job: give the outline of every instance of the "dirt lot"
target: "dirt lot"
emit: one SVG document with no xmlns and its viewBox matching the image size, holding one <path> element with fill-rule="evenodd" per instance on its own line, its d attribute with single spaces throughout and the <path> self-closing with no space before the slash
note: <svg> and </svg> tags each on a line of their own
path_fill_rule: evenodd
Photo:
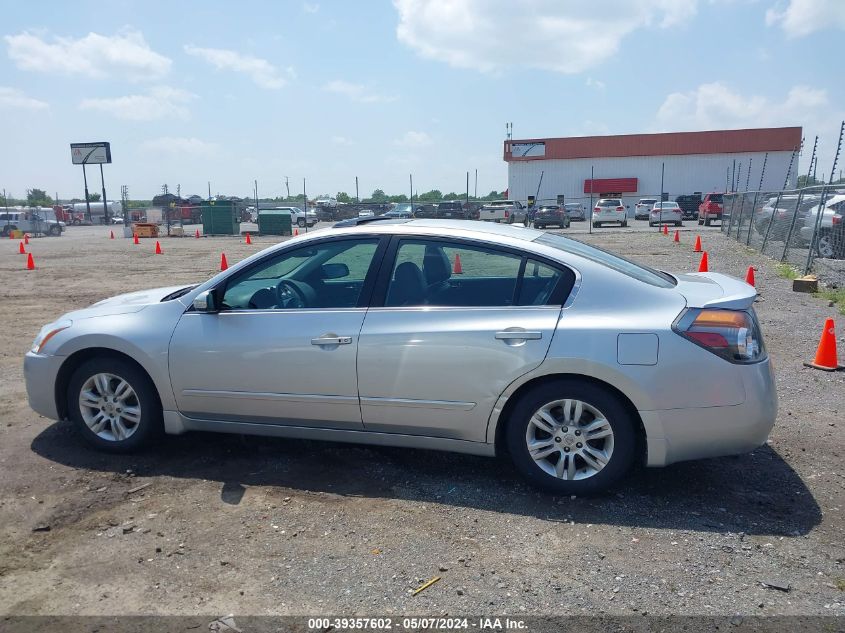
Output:
<svg viewBox="0 0 845 633">
<path fill-rule="evenodd" d="M 162 239 L 164 255 L 154 256 L 152 241 L 108 240 L 105 228 L 71 228 L 64 237 L 31 240 L 38 270 L 25 272 L 17 241 L 0 242 L 0 476 L 0 614 L 376 614 L 380 613 L 643 614 L 845 614 L 845 373 L 829 374 L 801 367 L 813 355 L 824 317 L 839 315 L 822 300 L 792 292 L 770 262 L 712 230 L 703 234 L 713 270 L 742 276 L 750 263 L 758 266 L 759 313 L 777 372 L 781 412 L 769 444 L 746 456 L 679 464 L 663 470 L 639 470 L 614 491 L 596 498 L 555 498 L 530 489 L 504 461 L 432 452 L 232 436 L 192 435 L 170 438 L 153 452 L 117 458 L 90 451 L 66 424 L 40 418 L 27 407 L 21 359 L 40 326 L 63 313 L 123 291 L 200 280 L 215 272 L 224 249 L 231 263 L 273 241 L 265 238 L 248 247 L 236 239 Z M 690 246 L 694 233 L 684 232 L 681 246 L 658 234 L 604 230 L 582 238 L 666 270 L 695 270 L 699 261 Z M 443 579 L 418 595 L 409 592 L 435 575 Z M 840 359 L 845 321 L 839 317 Z"/>
</svg>

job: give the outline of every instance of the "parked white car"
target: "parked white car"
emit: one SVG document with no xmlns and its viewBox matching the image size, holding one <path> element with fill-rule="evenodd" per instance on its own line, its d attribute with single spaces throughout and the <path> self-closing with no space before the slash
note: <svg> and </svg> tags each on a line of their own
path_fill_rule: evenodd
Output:
<svg viewBox="0 0 845 633">
<path fill-rule="evenodd" d="M 317 223 L 318 219 L 316 212 L 309 210 L 305 213 L 299 207 L 274 207 L 272 211 L 286 211 L 292 215 L 292 223 L 300 227 L 312 227 Z"/>
<path fill-rule="evenodd" d="M 626 209 L 621 199 L 615 198 L 603 198 L 598 201 L 593 209 L 592 222 L 594 228 L 599 228 L 602 224 L 610 222 L 614 223 L 618 223 L 623 227 L 627 227 L 627 214 Z"/>
<path fill-rule="evenodd" d="M 840 225 L 845 207 L 845 195 L 836 195 L 828 200 L 824 207 L 820 221 L 818 207 L 813 208 L 804 218 L 804 224 L 799 231 L 802 242 L 806 245 L 811 245 L 818 221 L 818 234 L 815 245 L 816 255 L 821 258 L 841 258 L 845 252 L 841 240 L 842 229 Z"/>
<path fill-rule="evenodd" d="M 638 201 L 635 206 L 635 219 L 648 219 L 652 209 L 659 200 L 652 198 L 643 198 Z"/>
<path fill-rule="evenodd" d="M 511 224 L 515 222 L 523 223 L 527 215 L 527 210 L 519 201 L 511 200 L 500 200 L 490 202 L 482 206 L 479 212 L 479 219 L 483 221 L 490 221 Z"/>
<path fill-rule="evenodd" d="M 653 227 L 660 224 L 667 224 L 671 223 L 677 226 L 682 226 L 682 221 L 683 211 L 677 202 L 665 201 L 661 202 L 656 202 L 650 212 L 649 219 L 649 226 Z"/>
</svg>

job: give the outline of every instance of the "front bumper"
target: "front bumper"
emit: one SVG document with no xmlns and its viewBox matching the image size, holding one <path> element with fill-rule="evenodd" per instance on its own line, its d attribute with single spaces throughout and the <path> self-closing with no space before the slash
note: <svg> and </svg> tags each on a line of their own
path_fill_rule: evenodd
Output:
<svg viewBox="0 0 845 633">
<path fill-rule="evenodd" d="M 28 351 L 24 360 L 24 375 L 29 404 L 35 412 L 49 419 L 54 420 L 58 419 L 59 415 L 56 402 L 55 385 L 59 370 L 65 358 L 61 356 L 49 356 L 36 354 Z"/>
<path fill-rule="evenodd" d="M 655 411 L 639 411 L 647 437 L 647 466 L 662 466 L 681 461 L 746 453 L 765 443 L 772 428 L 777 414 L 777 400 L 773 372 L 770 359 L 740 368 L 746 397 L 742 404 L 731 406 L 663 410 Z"/>
</svg>

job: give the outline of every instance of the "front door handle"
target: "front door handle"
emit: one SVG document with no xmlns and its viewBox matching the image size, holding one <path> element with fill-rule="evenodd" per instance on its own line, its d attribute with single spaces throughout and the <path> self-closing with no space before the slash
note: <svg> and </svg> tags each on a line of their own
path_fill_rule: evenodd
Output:
<svg viewBox="0 0 845 633">
<path fill-rule="evenodd" d="M 325 335 L 320 337 L 311 339 L 311 344 L 314 345 L 324 346 L 337 345 L 342 345 L 351 344 L 353 338 L 349 336 L 337 336 Z"/>
<path fill-rule="evenodd" d="M 537 340 L 542 338 L 542 332 L 538 331 L 529 331 L 518 329 L 514 329 L 512 330 L 507 330 L 496 332 L 494 337 L 498 340 Z"/>
</svg>

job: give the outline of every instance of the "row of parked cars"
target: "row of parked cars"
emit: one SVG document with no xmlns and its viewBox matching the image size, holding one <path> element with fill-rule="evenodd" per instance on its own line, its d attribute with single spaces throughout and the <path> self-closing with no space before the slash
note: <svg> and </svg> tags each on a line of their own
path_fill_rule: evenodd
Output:
<svg viewBox="0 0 845 633">
<path fill-rule="evenodd" d="M 807 247 L 813 243 L 814 233 L 818 230 L 815 246 L 816 253 L 819 257 L 841 259 L 845 258 L 845 193 L 835 191 L 825 194 L 824 198 L 818 193 L 800 195 L 792 194 L 768 197 L 761 206 L 754 210 L 753 219 L 754 227 L 760 235 L 768 235 L 769 240 L 782 241 L 789 239 L 791 244 Z"/>
</svg>

